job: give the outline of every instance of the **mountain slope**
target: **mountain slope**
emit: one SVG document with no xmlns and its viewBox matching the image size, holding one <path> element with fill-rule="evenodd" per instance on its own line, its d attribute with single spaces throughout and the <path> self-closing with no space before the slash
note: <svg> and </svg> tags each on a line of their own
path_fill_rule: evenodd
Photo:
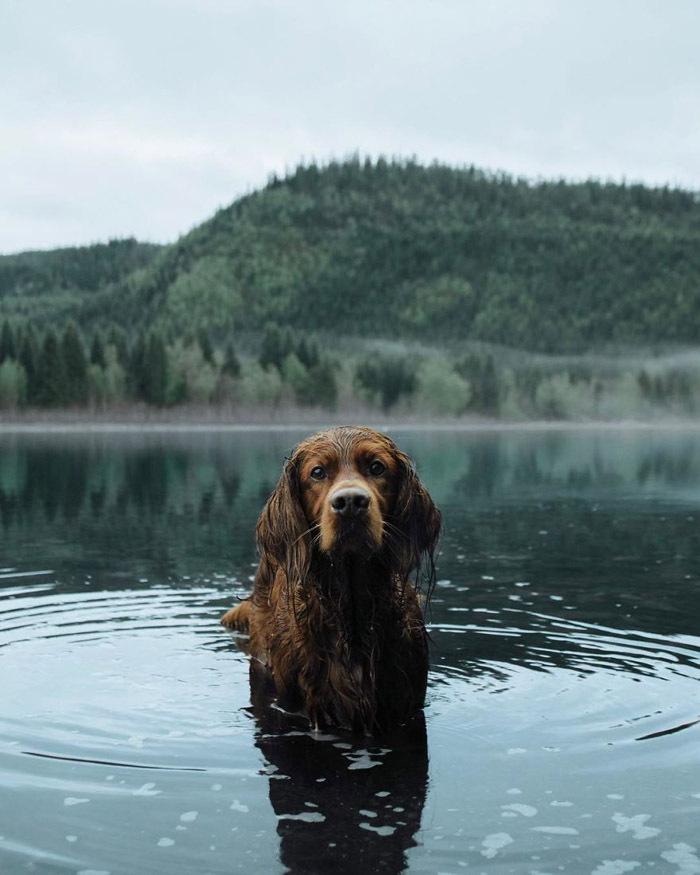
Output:
<svg viewBox="0 0 700 875">
<path fill-rule="evenodd" d="M 149 264 L 163 247 L 153 244 L 141 243 L 132 238 L 88 246 L 64 248 L 46 251 L 32 251 L 9 255 L 0 256 L 0 313 L 4 316 L 21 316 L 34 320 L 40 324 L 79 316 L 83 312 L 87 299 L 108 289 L 111 295 L 116 284 Z"/>
<path fill-rule="evenodd" d="M 157 324 L 175 333 L 204 327 L 216 336 L 259 330 L 269 321 L 333 335 L 418 339 L 433 343 L 482 340 L 538 351 L 576 351 L 606 344 L 693 343 L 700 337 L 700 202 L 695 192 L 598 183 L 529 182 L 475 170 L 381 161 L 306 166 L 227 207 L 129 275 L 84 296 L 76 317 L 85 325 L 115 320 L 127 327 Z"/>
</svg>

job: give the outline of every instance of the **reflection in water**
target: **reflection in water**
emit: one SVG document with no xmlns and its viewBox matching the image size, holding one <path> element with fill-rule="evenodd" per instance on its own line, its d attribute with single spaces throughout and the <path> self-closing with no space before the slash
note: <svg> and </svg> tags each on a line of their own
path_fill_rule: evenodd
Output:
<svg viewBox="0 0 700 875">
<path fill-rule="evenodd" d="M 407 725 L 386 736 L 358 741 L 347 736 L 322 735 L 309 731 L 308 719 L 283 713 L 275 705 L 268 671 L 254 659 L 251 663 L 251 699 L 257 727 L 255 742 L 265 758 L 270 786 L 270 801 L 277 817 L 281 862 L 292 873 L 315 873 L 402 872 L 406 864 L 406 851 L 415 845 L 425 799 L 428 775 L 427 741 L 424 714 L 420 713 Z"/>
</svg>

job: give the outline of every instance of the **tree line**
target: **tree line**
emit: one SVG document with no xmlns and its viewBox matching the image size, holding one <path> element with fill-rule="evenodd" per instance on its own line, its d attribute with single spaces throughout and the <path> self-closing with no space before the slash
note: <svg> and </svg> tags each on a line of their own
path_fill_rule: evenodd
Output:
<svg viewBox="0 0 700 875">
<path fill-rule="evenodd" d="M 516 420 L 645 418 L 670 414 L 685 416 L 700 414 L 700 358 L 681 366 L 671 358 L 667 365 L 662 358 L 642 368 L 619 359 L 615 368 L 575 356 L 562 365 L 561 360 L 513 354 L 503 357 L 488 348 L 449 352 L 367 344 L 330 348 L 317 337 L 269 322 L 259 337 L 253 354 L 239 357 L 232 337 L 215 344 L 205 330 L 174 337 L 158 329 L 137 332 L 132 342 L 117 324 L 86 337 L 74 322 L 39 330 L 29 323 L 14 324 L 5 319 L 0 328 L 0 411 L 27 408 L 73 408 L 114 409 L 129 403 L 161 408 L 191 403 L 252 410 L 294 406 L 363 412 L 375 411 L 409 418 L 422 415 L 453 417 L 467 415 Z"/>
</svg>

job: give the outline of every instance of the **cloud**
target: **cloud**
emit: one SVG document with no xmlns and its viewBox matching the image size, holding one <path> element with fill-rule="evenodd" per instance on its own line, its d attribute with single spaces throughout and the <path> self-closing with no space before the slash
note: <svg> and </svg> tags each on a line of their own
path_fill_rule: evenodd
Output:
<svg viewBox="0 0 700 875">
<path fill-rule="evenodd" d="M 5 85 L 0 96 L 0 251 L 75 243 L 127 234 L 169 241 L 235 198 L 306 157 L 324 160 L 350 153 L 400 155 L 504 170 L 531 177 L 624 178 L 700 188 L 698 116 L 700 85 L 696 46 L 700 9 L 692 0 L 676 0 L 672 6 L 653 0 L 565 4 L 552 0 L 426 0 L 322 4 L 311 0 L 246 2 L 222 0 L 130 0 L 114 5 L 68 0 L 61 5 L 39 0 L 30 4 L 8 3 L 0 39 L 0 75 Z"/>
</svg>

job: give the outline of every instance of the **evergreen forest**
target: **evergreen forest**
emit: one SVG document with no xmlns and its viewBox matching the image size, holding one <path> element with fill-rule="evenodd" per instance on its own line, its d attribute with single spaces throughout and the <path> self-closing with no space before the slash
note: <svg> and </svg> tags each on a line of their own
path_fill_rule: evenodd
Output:
<svg viewBox="0 0 700 875">
<path fill-rule="evenodd" d="M 456 416 L 466 413 L 514 418 L 607 418 L 700 413 L 700 367 L 692 351 L 700 334 L 700 199 L 696 192 L 631 184 L 526 180 L 473 168 L 352 158 L 324 165 L 306 164 L 235 201 L 171 245 L 161 246 L 129 239 L 82 247 L 0 256 L 0 409 L 84 407 L 101 410 L 132 403 L 161 407 L 193 403 L 242 408 L 297 406 Z"/>
</svg>

